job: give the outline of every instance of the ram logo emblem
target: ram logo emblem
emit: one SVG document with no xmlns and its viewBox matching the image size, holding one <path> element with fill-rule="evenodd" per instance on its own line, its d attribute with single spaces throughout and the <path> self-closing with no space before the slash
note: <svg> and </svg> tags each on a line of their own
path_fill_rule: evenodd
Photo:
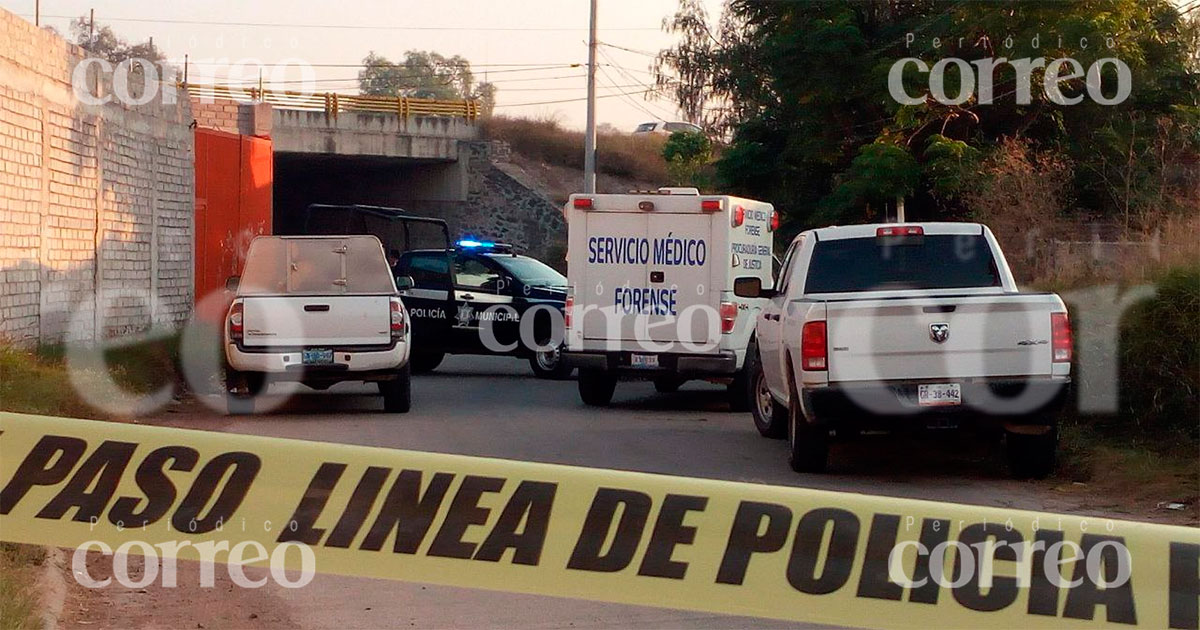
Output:
<svg viewBox="0 0 1200 630">
<path fill-rule="evenodd" d="M 949 337 L 949 323 L 931 323 L 929 329 L 930 338 L 936 343 L 944 343 Z"/>
</svg>

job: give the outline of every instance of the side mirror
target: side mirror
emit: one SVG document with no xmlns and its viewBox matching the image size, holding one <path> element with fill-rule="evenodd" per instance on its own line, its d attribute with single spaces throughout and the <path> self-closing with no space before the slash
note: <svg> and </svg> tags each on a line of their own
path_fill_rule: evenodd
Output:
<svg viewBox="0 0 1200 630">
<path fill-rule="evenodd" d="M 769 298 L 774 297 L 778 292 L 774 289 L 764 289 L 762 286 L 762 280 L 757 277 L 741 277 L 735 279 L 734 286 L 734 292 L 736 296 L 746 298 Z"/>
<path fill-rule="evenodd" d="M 225 284 L 225 289 L 232 292 L 236 292 L 239 286 L 240 282 L 240 276 L 231 276 L 226 279 Z"/>
<path fill-rule="evenodd" d="M 404 291 L 409 290 L 415 287 L 415 282 L 411 276 L 399 276 L 395 278 L 396 287 L 398 291 Z"/>
</svg>

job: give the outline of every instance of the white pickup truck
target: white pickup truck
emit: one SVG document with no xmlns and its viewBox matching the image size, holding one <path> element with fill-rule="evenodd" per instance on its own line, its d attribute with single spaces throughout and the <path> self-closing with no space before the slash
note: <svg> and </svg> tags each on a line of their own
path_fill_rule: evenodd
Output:
<svg viewBox="0 0 1200 630">
<path fill-rule="evenodd" d="M 227 287 L 237 292 L 228 312 L 224 332 L 227 396 L 230 413 L 252 413 L 255 399 L 271 380 L 296 381 L 320 390 L 342 381 L 377 382 L 386 412 L 408 412 L 411 403 L 409 353 L 411 334 L 408 316 L 377 236 L 339 236 L 297 237 L 259 236 L 250 243 L 243 276 L 230 278 Z"/>
<path fill-rule="evenodd" d="M 757 278 L 739 278 L 735 290 L 740 296 L 770 298 L 758 319 L 750 374 L 755 425 L 764 436 L 790 438 L 790 464 L 795 471 L 818 472 L 825 468 L 831 431 L 838 437 L 874 430 L 971 427 L 1004 431 L 1011 472 L 1017 477 L 1043 477 L 1052 470 L 1057 440 L 1056 416 L 1068 393 L 1073 339 L 1064 302 L 1053 293 L 1019 293 L 996 239 L 984 225 L 968 223 L 910 223 L 830 227 L 803 232 L 790 243 L 776 288 L 764 290 Z"/>
</svg>

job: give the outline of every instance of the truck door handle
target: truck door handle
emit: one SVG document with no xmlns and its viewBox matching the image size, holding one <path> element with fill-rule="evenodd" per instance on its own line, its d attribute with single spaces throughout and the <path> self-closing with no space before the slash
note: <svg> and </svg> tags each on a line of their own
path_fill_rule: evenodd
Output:
<svg viewBox="0 0 1200 630">
<path fill-rule="evenodd" d="M 330 310 L 330 306 L 327 304 L 306 304 L 304 307 L 304 311 L 309 312 L 327 312 Z"/>
<path fill-rule="evenodd" d="M 465 293 L 461 295 L 461 299 L 466 300 L 475 300 L 475 295 Z"/>
</svg>

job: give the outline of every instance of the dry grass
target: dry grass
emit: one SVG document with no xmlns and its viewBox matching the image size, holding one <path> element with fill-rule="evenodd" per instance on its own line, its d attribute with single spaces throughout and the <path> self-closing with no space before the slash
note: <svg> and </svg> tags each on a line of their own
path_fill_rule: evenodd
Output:
<svg viewBox="0 0 1200 630">
<path fill-rule="evenodd" d="M 492 117 L 481 121 L 484 138 L 509 142 L 514 152 L 542 162 L 575 169 L 582 169 L 584 158 L 584 133 L 563 128 L 557 120 L 545 118 L 539 119 Z M 664 140 L 661 136 L 606 133 L 597 137 L 597 171 L 604 174 L 666 184 L 669 179 L 666 163 L 661 154 Z"/>
<path fill-rule="evenodd" d="M 46 554 L 41 547 L 8 543 L 0 543 L 0 628 L 33 630 L 43 627 L 39 612 L 39 604 L 36 586 L 38 569 Z"/>
</svg>

